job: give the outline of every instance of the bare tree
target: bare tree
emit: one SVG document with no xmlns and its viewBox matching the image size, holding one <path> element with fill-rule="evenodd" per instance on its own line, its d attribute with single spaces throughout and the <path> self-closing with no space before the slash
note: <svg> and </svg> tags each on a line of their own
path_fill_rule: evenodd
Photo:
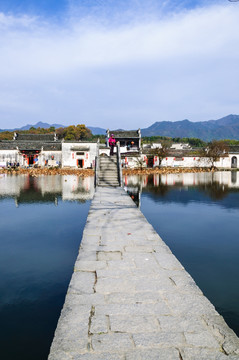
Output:
<svg viewBox="0 0 239 360">
<path fill-rule="evenodd" d="M 214 167 L 214 163 L 220 159 L 220 157 L 227 157 L 229 149 L 227 143 L 226 143 L 222 140 L 214 140 L 210 142 L 207 147 L 202 150 L 202 156 L 207 158 L 211 165 L 211 167 Z"/>
<path fill-rule="evenodd" d="M 151 154 L 158 157 L 159 159 L 159 165 L 161 165 L 162 160 L 169 155 L 169 150 L 172 144 L 172 141 L 170 140 L 162 140 L 161 143 L 161 147 L 156 148 L 152 149 L 151 150 Z"/>
</svg>

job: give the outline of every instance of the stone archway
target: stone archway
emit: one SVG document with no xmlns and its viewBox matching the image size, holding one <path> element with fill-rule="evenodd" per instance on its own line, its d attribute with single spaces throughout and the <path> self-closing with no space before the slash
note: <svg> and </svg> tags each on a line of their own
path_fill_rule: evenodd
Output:
<svg viewBox="0 0 239 360">
<path fill-rule="evenodd" d="M 231 168 L 237 168 L 237 157 L 235 156 L 234 155 L 231 159 Z"/>
</svg>

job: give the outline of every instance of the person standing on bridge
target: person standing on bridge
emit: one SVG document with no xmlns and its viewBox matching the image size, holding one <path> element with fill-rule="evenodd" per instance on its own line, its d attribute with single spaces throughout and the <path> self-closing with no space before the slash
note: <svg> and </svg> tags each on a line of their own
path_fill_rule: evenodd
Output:
<svg viewBox="0 0 239 360">
<path fill-rule="evenodd" d="M 114 152 L 114 147 L 116 144 L 116 139 L 114 138 L 114 134 L 111 134 L 110 138 L 109 139 L 110 152 L 110 156 L 112 156 Z"/>
</svg>

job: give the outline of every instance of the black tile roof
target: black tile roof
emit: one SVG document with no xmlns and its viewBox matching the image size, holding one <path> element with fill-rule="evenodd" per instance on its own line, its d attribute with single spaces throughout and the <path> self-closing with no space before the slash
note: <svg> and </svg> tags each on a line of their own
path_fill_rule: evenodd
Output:
<svg viewBox="0 0 239 360">
<path fill-rule="evenodd" d="M 116 138 L 139 138 L 138 130 L 123 131 L 115 130 L 110 130 L 109 132 L 110 136 L 112 134 L 114 134 L 115 139 Z"/>
<path fill-rule="evenodd" d="M 239 153 L 239 146 L 233 145 L 235 146 L 229 146 L 229 153 Z"/>
<path fill-rule="evenodd" d="M 17 134 L 16 139 L 18 141 L 50 141 L 54 141 L 55 137 L 54 134 L 27 134 L 15 133 Z"/>
<path fill-rule="evenodd" d="M 61 151 L 62 147 L 62 143 L 59 141 L 48 142 L 40 141 L 16 141 L 12 140 L 8 141 L 7 140 L 3 141 L 0 141 L 0 150 L 15 150 L 19 149 L 20 151 L 27 150 L 36 150 L 40 151 L 43 147 L 44 150 Z"/>
</svg>

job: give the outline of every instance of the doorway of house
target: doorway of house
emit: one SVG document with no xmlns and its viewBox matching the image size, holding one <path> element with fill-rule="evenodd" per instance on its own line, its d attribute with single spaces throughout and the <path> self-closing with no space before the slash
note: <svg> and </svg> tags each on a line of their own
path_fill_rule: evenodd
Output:
<svg viewBox="0 0 239 360">
<path fill-rule="evenodd" d="M 34 164 L 34 155 L 29 155 L 28 158 L 28 165 L 30 166 Z"/>
<path fill-rule="evenodd" d="M 148 156 L 148 162 L 147 167 L 149 168 L 153 168 L 154 162 L 154 156 Z"/>
<path fill-rule="evenodd" d="M 233 156 L 231 160 L 231 168 L 237 168 L 237 157 L 235 156 Z"/>
<path fill-rule="evenodd" d="M 79 159 L 78 158 L 77 163 L 78 168 L 83 168 L 84 166 L 84 159 Z"/>
</svg>

